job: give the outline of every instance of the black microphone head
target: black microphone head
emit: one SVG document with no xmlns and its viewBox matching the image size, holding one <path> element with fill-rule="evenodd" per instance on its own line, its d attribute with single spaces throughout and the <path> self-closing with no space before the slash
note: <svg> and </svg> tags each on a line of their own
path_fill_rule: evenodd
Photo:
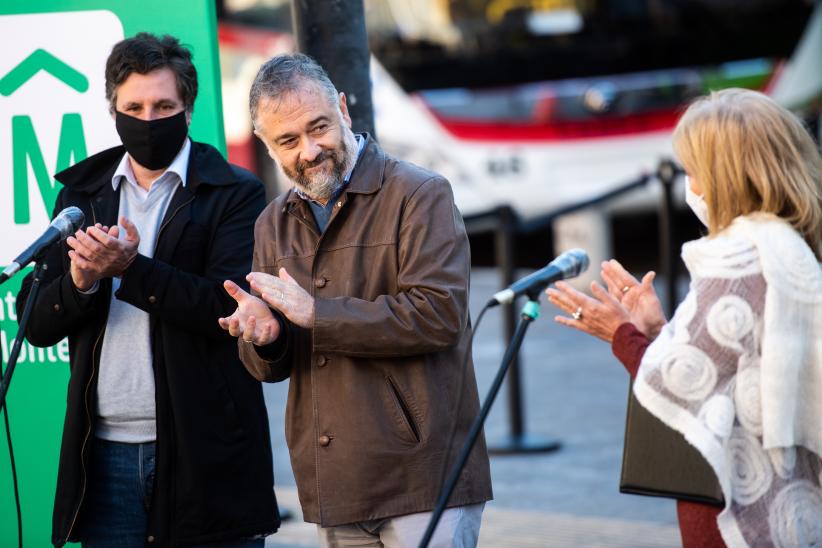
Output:
<svg viewBox="0 0 822 548">
<path fill-rule="evenodd" d="M 551 264 L 563 273 L 563 279 L 575 277 L 586 271 L 589 266 L 589 257 L 584 249 L 576 248 L 567 251 L 558 256 Z"/>
<path fill-rule="evenodd" d="M 60 232 L 62 238 L 65 238 L 73 234 L 82 227 L 85 220 L 84 213 L 77 207 L 71 206 L 62 210 L 51 222 L 50 226 L 56 229 Z"/>
</svg>

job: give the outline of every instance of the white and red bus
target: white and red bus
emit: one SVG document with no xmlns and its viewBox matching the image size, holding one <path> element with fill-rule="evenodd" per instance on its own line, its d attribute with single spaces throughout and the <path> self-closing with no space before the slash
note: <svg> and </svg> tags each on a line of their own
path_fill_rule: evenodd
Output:
<svg viewBox="0 0 822 548">
<path fill-rule="evenodd" d="M 597 195 L 654 169 L 661 158 L 671 156 L 670 133 L 680 112 L 691 99 L 711 89 L 738 86 L 766 91 L 817 121 L 822 93 L 822 5 L 806 0 L 502 0 L 365 0 L 366 18 L 373 59 L 371 71 L 376 131 L 383 147 L 391 153 L 442 173 L 451 181 L 459 207 L 465 215 L 484 212 L 505 203 L 526 220 Z M 272 163 L 252 137 L 247 111 L 247 91 L 260 63 L 275 53 L 292 50 L 290 0 L 223 0 L 219 30 L 224 106 L 230 158 L 260 173 L 270 184 L 276 177 Z M 566 243 L 596 249 L 594 256 L 607 254 L 612 215 L 656 207 L 653 191 L 636 193 L 558 228 Z"/>
</svg>

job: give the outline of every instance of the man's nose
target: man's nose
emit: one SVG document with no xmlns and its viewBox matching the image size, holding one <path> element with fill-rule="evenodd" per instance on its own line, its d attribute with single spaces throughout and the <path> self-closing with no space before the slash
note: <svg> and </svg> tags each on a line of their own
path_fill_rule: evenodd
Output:
<svg viewBox="0 0 822 548">
<path fill-rule="evenodd" d="M 144 121 L 149 121 L 157 119 L 161 117 L 158 110 L 151 107 L 147 107 L 149 108 L 144 108 L 138 117 Z"/>
<path fill-rule="evenodd" d="M 305 138 L 302 142 L 300 153 L 300 157 L 302 161 L 307 162 L 311 162 L 315 160 L 322 150 L 316 140 L 309 138 Z"/>
</svg>

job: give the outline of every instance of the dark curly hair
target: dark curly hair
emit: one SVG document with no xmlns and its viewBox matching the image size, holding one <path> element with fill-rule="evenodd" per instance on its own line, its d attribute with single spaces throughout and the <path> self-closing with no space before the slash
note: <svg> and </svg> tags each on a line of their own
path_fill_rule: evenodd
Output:
<svg viewBox="0 0 822 548">
<path fill-rule="evenodd" d="M 178 92 L 183 102 L 185 110 L 191 114 L 198 90 L 197 73 L 192 61 L 192 54 L 186 47 L 182 46 L 177 38 L 167 35 L 159 37 L 149 33 L 141 32 L 116 44 L 106 62 L 105 77 L 105 90 L 110 110 L 113 114 L 116 104 L 116 90 L 132 73 L 145 74 L 159 69 L 168 68 L 175 74 Z"/>
</svg>

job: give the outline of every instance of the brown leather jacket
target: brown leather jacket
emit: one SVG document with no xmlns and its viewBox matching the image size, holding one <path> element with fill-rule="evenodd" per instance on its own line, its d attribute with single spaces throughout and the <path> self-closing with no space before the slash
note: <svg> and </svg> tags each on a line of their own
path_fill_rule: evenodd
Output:
<svg viewBox="0 0 822 548">
<path fill-rule="evenodd" d="M 276 198 L 259 217 L 255 229 L 254 270 L 274 274 L 283 266 L 315 299 L 315 327 L 307 331 L 287 322 L 280 340 L 262 350 L 240 341 L 241 359 L 257 379 L 274 383 L 290 376 L 285 432 L 305 520 L 328 526 L 432 510 L 435 504 L 443 458 L 452 424 L 457 420 L 457 434 L 450 452 L 452 464 L 480 407 L 469 344 L 471 331 L 468 309 L 470 259 L 468 240 L 448 182 L 436 174 L 389 157 L 369 138 L 344 193 L 339 197 L 325 233 L 320 235 L 308 205 L 292 191 Z M 487 448 L 482 437 L 477 443 L 449 503 L 453 506 L 484 502 L 492 498 Z M 465 390 L 460 408 L 455 410 L 461 381 Z"/>
</svg>

